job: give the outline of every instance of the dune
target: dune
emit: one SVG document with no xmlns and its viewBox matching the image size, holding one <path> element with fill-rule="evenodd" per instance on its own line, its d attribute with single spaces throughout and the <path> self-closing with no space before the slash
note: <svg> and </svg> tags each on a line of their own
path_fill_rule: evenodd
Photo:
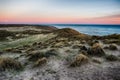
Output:
<svg viewBox="0 0 120 80">
<path fill-rule="evenodd" d="M 0 41 L 0 54 L 1 58 L 0 61 L 1 67 L 0 65 L 0 70 L 2 70 L 0 73 L 0 80 L 5 80 L 9 79 L 14 80 L 110 80 L 108 79 L 115 80 L 119 80 L 120 78 L 119 74 L 120 72 L 120 48 L 119 44 L 114 40 L 119 41 L 119 36 L 120 35 L 116 34 L 105 36 L 92 36 L 85 34 L 79 32 L 75 30 L 70 28 L 66 28 L 60 29 L 50 26 L 36 25 L 6 25 L 1 25 L 0 30 L 3 31 L 3 35 L 0 36 L 2 38 L 6 38 L 6 40 L 4 40 Z M 11 41 L 5 37 L 12 37 Z M 104 42 L 107 40 L 107 42 L 112 40 L 113 42 L 108 43 Z M 19 37 L 18 39 L 18 35 L 22 35 L 25 37 Z M 14 35 L 10 35 L 11 33 L 13 34 L 14 32 Z M 9 32 L 9 36 L 8 34 L 5 33 Z M 18 70 L 15 69 L 20 69 L 18 73 Z M 17 34 L 17 39 L 16 37 Z"/>
</svg>

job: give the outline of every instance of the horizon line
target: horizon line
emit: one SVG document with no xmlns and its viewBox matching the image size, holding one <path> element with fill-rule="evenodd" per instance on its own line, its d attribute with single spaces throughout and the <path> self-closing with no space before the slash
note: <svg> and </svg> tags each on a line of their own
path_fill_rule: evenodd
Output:
<svg viewBox="0 0 120 80">
<path fill-rule="evenodd" d="M 120 25 L 120 24 L 96 24 L 90 23 L 92 24 L 86 24 L 74 23 L 7 23 L 3 24 L 5 23 L 0 23 L 0 25 Z"/>
</svg>

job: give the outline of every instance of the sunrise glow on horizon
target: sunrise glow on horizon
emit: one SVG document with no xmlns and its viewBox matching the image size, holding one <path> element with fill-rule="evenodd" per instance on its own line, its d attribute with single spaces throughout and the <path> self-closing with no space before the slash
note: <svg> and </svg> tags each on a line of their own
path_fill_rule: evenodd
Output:
<svg viewBox="0 0 120 80">
<path fill-rule="evenodd" d="M 0 24 L 17 23 L 27 23 L 25 24 L 34 23 L 32 24 L 47 23 L 53 24 L 60 23 L 65 23 L 69 24 L 73 23 L 82 24 L 120 24 L 120 0 L 0 0 Z"/>
</svg>

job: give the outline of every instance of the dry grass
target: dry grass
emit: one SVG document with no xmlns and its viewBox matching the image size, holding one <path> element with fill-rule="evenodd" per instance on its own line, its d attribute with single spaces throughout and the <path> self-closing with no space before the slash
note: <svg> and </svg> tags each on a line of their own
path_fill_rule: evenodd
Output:
<svg viewBox="0 0 120 80">
<path fill-rule="evenodd" d="M 2 70 L 2 71 L 14 69 L 15 70 L 21 70 L 23 67 L 20 62 L 13 60 L 15 59 L 9 58 L 1 58 L 0 56 L 0 70 Z"/>
<path fill-rule="evenodd" d="M 110 39 L 112 40 L 107 39 L 103 41 L 105 44 L 109 44 L 113 43 L 119 45 L 120 45 L 120 39 Z"/>
<path fill-rule="evenodd" d="M 74 49 L 81 48 L 82 45 L 80 45 L 76 44 L 78 45 L 73 45 L 72 48 Z"/>
<path fill-rule="evenodd" d="M 92 59 L 93 62 L 96 63 L 101 64 L 102 62 L 100 60 L 96 59 Z"/>
<path fill-rule="evenodd" d="M 94 49 L 99 48 L 102 46 L 98 43 L 94 43 L 96 44 L 93 44 L 92 48 Z"/>
<path fill-rule="evenodd" d="M 88 54 L 95 56 L 104 56 L 105 54 L 105 53 L 100 44 L 99 43 L 95 43 L 92 47 L 88 49 Z"/>
<path fill-rule="evenodd" d="M 111 61 L 116 61 L 120 59 L 116 56 L 112 55 L 107 55 L 106 58 L 106 60 Z"/>
<path fill-rule="evenodd" d="M 29 56 L 29 60 L 34 61 L 35 61 L 44 57 L 48 58 L 52 56 L 57 56 L 57 54 L 56 50 L 52 49 L 48 51 L 43 53 L 44 52 L 34 51 L 26 56 Z"/>
<path fill-rule="evenodd" d="M 118 50 L 117 45 L 113 44 L 112 43 L 109 47 L 110 50 Z"/>
<path fill-rule="evenodd" d="M 63 37 L 71 39 L 90 39 L 90 36 L 80 33 L 77 31 L 73 29 L 69 28 L 62 28 L 64 29 L 59 29 L 53 32 L 53 33 L 58 34 L 58 37 Z"/>
<path fill-rule="evenodd" d="M 88 62 L 88 57 L 82 54 L 79 54 L 79 55 L 75 57 L 74 61 L 69 65 L 72 67 L 74 67 L 79 66 Z"/>
<path fill-rule="evenodd" d="M 47 58 L 43 57 L 43 58 L 37 60 L 35 64 L 34 63 L 34 67 L 42 66 L 43 64 L 47 63 Z"/>
<path fill-rule="evenodd" d="M 105 46 L 104 49 L 114 50 L 118 50 L 117 45 L 115 44 L 110 44 L 109 46 Z"/>
<path fill-rule="evenodd" d="M 27 58 L 31 61 L 35 61 L 44 57 L 45 57 L 45 53 L 42 53 L 38 51 L 35 51 L 26 55 L 30 58 Z"/>
<path fill-rule="evenodd" d="M 4 49 L 4 51 L 9 52 L 13 51 L 13 48 L 8 48 Z"/>
<path fill-rule="evenodd" d="M 120 34 L 111 34 L 113 35 L 104 36 L 101 38 L 108 39 L 120 39 Z"/>
<path fill-rule="evenodd" d="M 0 30 L 0 41 L 2 41 L 6 40 L 6 37 L 10 36 L 15 37 L 15 33 L 13 32 L 12 32 L 5 30 Z"/>
<path fill-rule="evenodd" d="M 45 53 L 45 57 L 56 56 L 58 56 L 58 53 L 56 49 L 51 49 L 49 50 Z"/>
</svg>

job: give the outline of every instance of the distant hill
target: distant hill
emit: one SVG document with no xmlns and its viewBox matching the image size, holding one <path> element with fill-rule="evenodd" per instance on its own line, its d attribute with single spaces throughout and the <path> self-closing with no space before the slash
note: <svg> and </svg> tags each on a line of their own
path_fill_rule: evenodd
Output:
<svg viewBox="0 0 120 80">
<path fill-rule="evenodd" d="M 88 35 L 81 33 L 80 33 L 77 31 L 73 29 L 69 28 L 62 28 L 64 29 L 59 29 L 54 31 L 53 33 L 56 34 L 58 34 L 58 37 L 62 37 L 69 38 L 74 39 L 72 38 L 77 39 L 88 39 L 92 38 Z"/>
<path fill-rule="evenodd" d="M 31 27 L 39 29 L 52 30 L 57 30 L 57 28 L 53 26 L 43 25 L 38 25 L 26 24 L 0 24 L 0 28 L 4 28 L 13 27 L 25 27 L 23 28 L 27 27 Z"/>
</svg>

